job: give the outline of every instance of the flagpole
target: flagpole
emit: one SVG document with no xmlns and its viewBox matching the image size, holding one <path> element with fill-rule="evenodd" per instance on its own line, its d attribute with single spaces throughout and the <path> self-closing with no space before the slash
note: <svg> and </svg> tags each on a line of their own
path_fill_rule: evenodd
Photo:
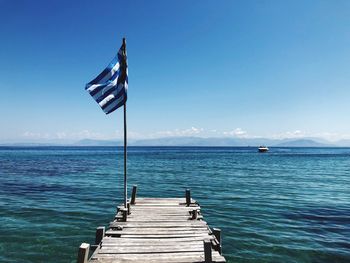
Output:
<svg viewBox="0 0 350 263">
<path fill-rule="evenodd" d="M 126 112 L 126 101 L 124 104 L 124 143 L 124 207 L 127 208 L 127 131 Z M 125 38 L 123 38 L 124 54 L 126 54 L 126 42 Z"/>
<path fill-rule="evenodd" d="M 123 109 L 124 107 L 124 207 L 127 208 L 127 132 L 126 115 L 126 104 L 125 102 Z"/>
</svg>

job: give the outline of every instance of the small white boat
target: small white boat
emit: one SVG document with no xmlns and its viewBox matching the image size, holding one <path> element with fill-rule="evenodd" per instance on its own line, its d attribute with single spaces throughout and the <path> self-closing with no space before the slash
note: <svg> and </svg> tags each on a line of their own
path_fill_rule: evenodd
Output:
<svg viewBox="0 0 350 263">
<path fill-rule="evenodd" d="M 269 151 L 269 148 L 265 146 L 259 146 L 258 151 L 261 152 L 265 152 Z"/>
</svg>

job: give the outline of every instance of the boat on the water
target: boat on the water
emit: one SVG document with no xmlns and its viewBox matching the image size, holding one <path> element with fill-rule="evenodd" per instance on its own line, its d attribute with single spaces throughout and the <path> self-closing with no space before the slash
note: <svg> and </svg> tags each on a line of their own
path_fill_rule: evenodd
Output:
<svg viewBox="0 0 350 263">
<path fill-rule="evenodd" d="M 259 146 L 258 151 L 261 152 L 265 152 L 269 151 L 269 148 L 266 146 Z"/>
</svg>

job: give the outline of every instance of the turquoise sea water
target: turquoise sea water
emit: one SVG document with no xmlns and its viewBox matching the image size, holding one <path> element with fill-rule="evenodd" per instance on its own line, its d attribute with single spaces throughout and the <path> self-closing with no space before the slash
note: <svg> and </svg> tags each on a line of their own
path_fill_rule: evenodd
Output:
<svg viewBox="0 0 350 263">
<path fill-rule="evenodd" d="M 128 161 L 129 185 L 139 184 L 139 195 L 154 197 L 182 197 L 186 188 L 191 188 L 192 197 L 200 202 L 206 221 L 213 227 L 221 227 L 223 237 L 223 252 L 229 262 L 350 262 L 350 148 L 272 148 L 268 154 L 258 154 L 255 148 L 157 147 L 130 147 Z M 118 156 L 114 147 L 56 147 L 22 148 L 0 147 L 0 262 L 75 262 L 79 245 L 83 242 L 94 243 L 95 227 L 105 225 L 113 219 L 116 205 L 122 202 L 122 149 L 118 148 Z"/>
</svg>

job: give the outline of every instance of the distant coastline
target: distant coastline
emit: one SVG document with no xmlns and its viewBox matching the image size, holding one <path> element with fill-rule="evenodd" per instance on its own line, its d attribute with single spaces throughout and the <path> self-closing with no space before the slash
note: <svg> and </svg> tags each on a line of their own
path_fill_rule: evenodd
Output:
<svg viewBox="0 0 350 263">
<path fill-rule="evenodd" d="M 192 137 L 166 137 L 162 138 L 137 140 L 129 140 L 129 146 L 155 146 L 159 147 L 163 146 L 198 147 L 202 146 L 205 147 L 256 147 L 260 145 L 266 145 L 270 147 L 350 147 L 350 140 L 342 140 L 334 142 L 330 142 L 323 139 L 313 138 L 289 139 L 278 139 L 256 138 L 218 138 L 214 137 L 210 138 Z M 79 141 L 69 142 L 45 142 L 41 141 L 33 142 L 22 142 L 0 143 L 0 146 L 37 147 L 44 146 L 122 146 L 123 141 L 115 140 L 100 140 L 84 139 Z"/>
</svg>

